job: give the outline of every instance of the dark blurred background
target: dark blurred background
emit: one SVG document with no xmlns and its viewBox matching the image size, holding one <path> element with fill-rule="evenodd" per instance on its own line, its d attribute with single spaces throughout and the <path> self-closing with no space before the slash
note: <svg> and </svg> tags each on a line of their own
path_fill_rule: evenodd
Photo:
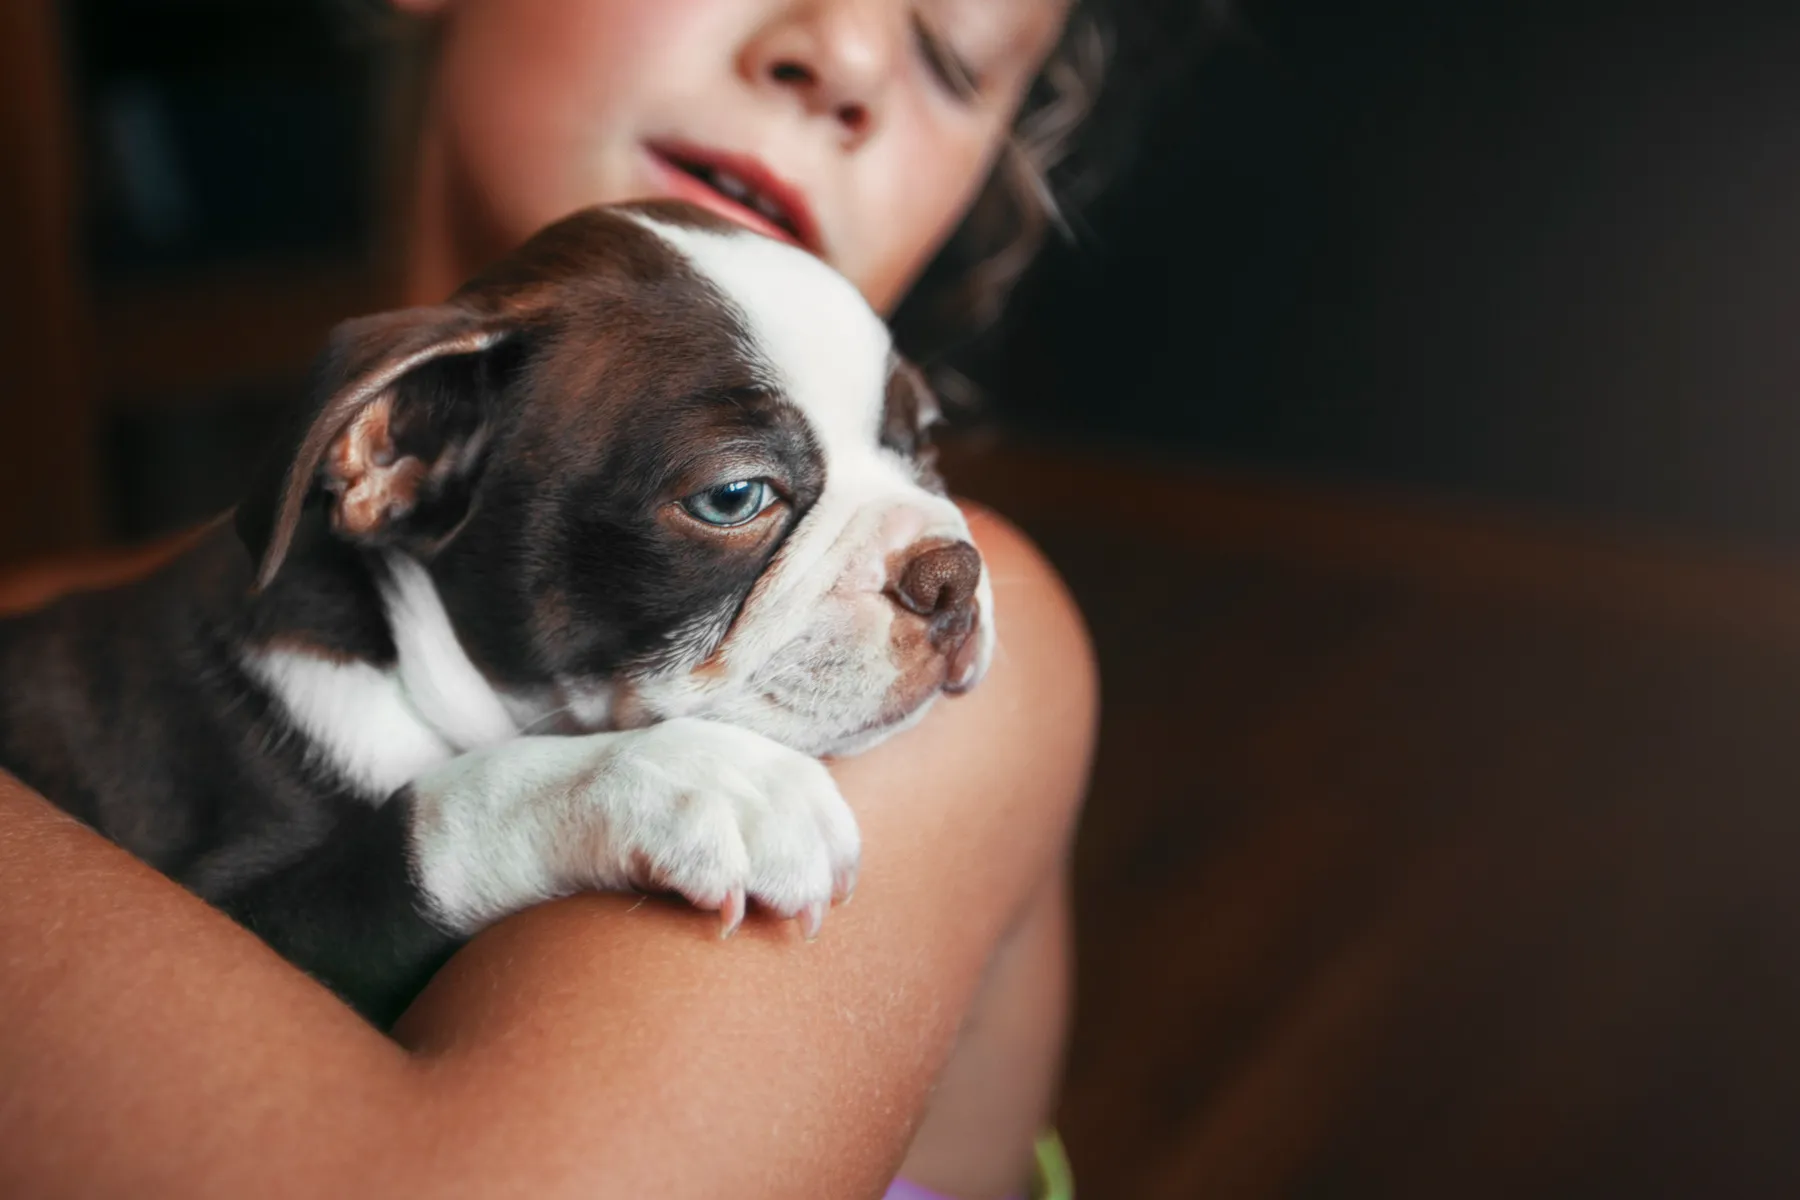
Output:
<svg viewBox="0 0 1800 1200">
<path fill-rule="evenodd" d="M 1091 245 L 1053 257 L 1021 316 L 1032 385 L 1006 397 L 1020 425 L 1174 449 L 1215 461 L 1396 483 L 1610 520 L 1788 541 L 1800 532 L 1800 493 L 1791 464 L 1800 429 L 1793 319 L 1800 310 L 1800 5 L 1729 0 L 1714 4 L 1274 0 L 1245 6 L 1240 36 L 1224 40 L 1160 105 L 1135 169 L 1090 215 Z"/>
<path fill-rule="evenodd" d="M 1800 820 L 1800 545 L 1800 408 L 1800 5 L 1771 3 L 1260 0 L 1146 97 L 1143 138 L 1113 190 L 1077 215 L 1078 241 L 1047 253 L 1003 330 L 967 366 L 988 394 L 995 425 L 952 457 L 958 487 L 1016 516 L 1067 576 L 1094 629 L 1108 702 L 1095 787 L 1077 861 L 1083 966 L 1064 1124 L 1085 1196 L 1783 1195 L 1800 1188 L 1800 1149 L 1787 1125 L 1800 1106 Z M 333 320 L 387 304 L 380 59 L 328 0 L 15 0 L 1 25 L 4 331 L 15 373 L 0 398 L 0 559 L 164 533 L 230 503 L 273 416 Z"/>
</svg>

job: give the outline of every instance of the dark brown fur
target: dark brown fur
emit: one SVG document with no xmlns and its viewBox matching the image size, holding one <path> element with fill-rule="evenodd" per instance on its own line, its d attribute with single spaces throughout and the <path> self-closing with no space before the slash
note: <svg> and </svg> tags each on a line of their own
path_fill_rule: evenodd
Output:
<svg viewBox="0 0 1800 1200">
<path fill-rule="evenodd" d="M 331 661 L 392 666 L 397 654 L 379 594 L 390 551 L 424 563 L 468 654 L 496 686 L 531 693 L 567 677 L 606 678 L 667 653 L 671 632 L 707 622 L 722 636 L 787 531 L 824 488 L 824 466 L 801 417 L 770 389 L 731 310 L 656 238 L 617 212 L 594 210 L 558 223 L 442 305 L 345 322 L 318 363 L 308 405 L 235 516 L 151 579 L 108 592 L 76 596 L 0 628 L 0 766 L 101 832 L 230 913 L 380 1022 L 393 1017 L 456 943 L 422 916 L 407 858 L 408 791 L 387 799 L 358 795 L 288 719 L 280 703 L 244 665 L 249 652 L 298 648 Z M 687 492 L 714 484 L 719 462 L 754 463 L 787 489 L 783 524 L 758 537 L 697 537 L 668 514 Z M 711 223 L 688 209 L 656 206 L 660 221 Z"/>
</svg>

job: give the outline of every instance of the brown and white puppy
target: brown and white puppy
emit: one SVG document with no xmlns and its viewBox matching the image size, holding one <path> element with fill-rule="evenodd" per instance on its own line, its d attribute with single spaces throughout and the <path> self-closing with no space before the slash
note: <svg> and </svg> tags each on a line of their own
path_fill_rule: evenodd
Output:
<svg viewBox="0 0 1800 1200">
<path fill-rule="evenodd" d="M 935 409 L 915 373 L 895 357 L 885 327 L 850 284 L 806 253 L 676 204 L 588 210 L 553 226 L 442 305 L 345 322 L 318 365 L 310 408 L 264 486 L 187 554 L 141 584 L 69 599 L 0 629 L 0 765 L 237 918 L 379 1021 L 392 1018 L 456 944 L 503 915 L 578 889 L 677 891 L 736 927 L 751 900 L 815 933 L 827 907 L 853 886 L 860 845 L 855 821 L 817 756 L 854 753 L 918 719 L 938 694 L 974 685 L 995 642 L 988 580 L 965 523 L 932 472 L 925 437 Z"/>
</svg>

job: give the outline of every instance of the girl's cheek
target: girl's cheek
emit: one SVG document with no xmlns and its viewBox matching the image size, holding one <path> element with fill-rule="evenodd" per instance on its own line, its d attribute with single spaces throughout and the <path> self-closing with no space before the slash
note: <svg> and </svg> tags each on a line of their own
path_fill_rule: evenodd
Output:
<svg viewBox="0 0 1800 1200">
<path fill-rule="evenodd" d="M 868 278 L 861 279 L 851 276 L 871 306 L 885 317 L 892 314 L 911 281 L 909 273 L 884 265 L 880 265 L 867 272 Z"/>
<path fill-rule="evenodd" d="M 865 252 L 867 281 L 857 280 L 873 306 L 885 313 L 892 310 L 963 219 L 985 181 L 998 140 L 968 138 L 909 147 L 895 159 L 913 168 L 896 177 L 885 191 L 891 202 L 883 217 L 869 223 L 875 241 L 859 248 Z"/>
</svg>

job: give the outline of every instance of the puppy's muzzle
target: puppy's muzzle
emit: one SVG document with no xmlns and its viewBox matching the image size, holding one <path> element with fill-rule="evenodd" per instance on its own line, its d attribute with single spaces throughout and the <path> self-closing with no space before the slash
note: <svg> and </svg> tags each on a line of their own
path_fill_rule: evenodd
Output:
<svg viewBox="0 0 1800 1200">
<path fill-rule="evenodd" d="M 975 635 L 980 616 L 976 598 L 983 565 L 979 552 L 969 542 L 957 541 L 919 547 L 897 565 L 888 593 L 898 606 L 925 619 L 929 644 L 946 660 L 945 692 L 957 693 L 967 690 L 973 684 L 979 643 Z"/>
</svg>

